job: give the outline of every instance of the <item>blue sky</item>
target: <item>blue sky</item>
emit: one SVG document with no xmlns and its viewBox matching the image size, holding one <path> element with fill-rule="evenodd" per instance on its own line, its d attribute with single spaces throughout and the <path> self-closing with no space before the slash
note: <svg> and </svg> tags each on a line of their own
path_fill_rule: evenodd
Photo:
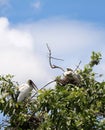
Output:
<svg viewBox="0 0 105 130">
<path fill-rule="evenodd" d="M 0 55 L 1 53 L 0 59 L 1 58 L 2 65 L 0 65 L 1 74 L 5 74 L 9 73 L 15 75 L 16 79 L 20 82 L 25 82 L 29 77 L 36 81 L 38 85 L 39 85 L 45 81 L 46 82 L 54 78 L 56 71 L 52 72 L 48 66 L 48 56 L 46 46 L 47 42 L 51 47 L 56 58 L 56 56 L 63 58 L 66 62 L 58 63 L 56 64 L 61 64 L 61 66 L 65 68 L 69 66 L 75 68 L 81 59 L 83 64 L 87 62 L 92 51 L 98 51 L 102 52 L 104 59 L 105 55 L 104 50 L 105 44 L 105 37 L 104 39 L 105 33 L 105 7 L 104 9 L 105 2 L 104 0 L 98 1 L 100 0 L 90 0 L 86 1 L 82 0 L 24 0 L 26 1 L 18 0 L 0 0 L 0 46 L 1 50 Z M 105 65 L 103 60 L 100 70 L 105 70 L 103 66 Z M 43 80 L 45 76 L 47 79 Z M 61 72 L 56 74 L 62 74 Z M 35 73 L 32 71 L 35 70 Z"/>
<path fill-rule="evenodd" d="M 105 66 L 104 68 L 105 63 L 104 58 L 105 60 L 105 0 L 100 0 L 102 1 L 96 0 L 0 0 L 0 60 L 2 64 L 0 64 L 0 74 L 11 74 L 15 75 L 14 80 L 18 81 L 19 83 L 23 83 L 27 81 L 27 79 L 32 79 L 36 84 L 40 88 L 48 82 L 55 78 L 55 76 L 63 74 L 60 70 L 53 70 L 49 67 L 48 58 L 48 51 L 46 47 L 47 42 L 51 48 L 53 56 L 64 59 L 64 62 L 58 61 L 54 61 L 55 64 L 59 65 L 65 69 L 68 67 L 75 69 L 81 59 L 82 62 L 80 67 L 81 67 L 88 62 L 92 51 L 99 51 L 102 53 L 103 59 L 96 71 L 100 73 L 105 73 Z"/>
<path fill-rule="evenodd" d="M 0 55 L 2 65 L 0 65 L 1 74 L 5 74 L 9 73 L 15 75 L 16 79 L 20 82 L 25 82 L 28 78 L 32 78 L 40 87 L 40 83 L 46 82 L 50 80 L 55 77 L 56 73 L 59 74 L 63 74 L 58 70 L 53 72 L 49 67 L 48 62 L 48 55 L 46 45 L 47 42 L 52 49 L 55 57 L 62 57 L 65 61 L 61 63 L 57 62 L 57 63 L 66 69 L 66 67 L 71 67 L 75 68 L 81 59 L 82 61 L 81 67 L 88 61 L 92 51 L 100 51 L 103 55 L 103 59 L 105 56 L 104 52 L 105 42 L 105 37 L 104 39 L 105 33 L 105 7 L 104 9 L 105 2 L 104 0 L 98 1 L 100 0 L 90 0 L 86 1 L 82 0 L 24 0 L 26 1 L 18 0 L 0 0 L 0 46 L 1 50 Z M 100 70 L 105 70 L 103 66 L 105 65 L 103 60 Z M 35 73 L 32 71 L 35 70 Z M 46 79 L 43 78 L 46 77 Z"/>
<path fill-rule="evenodd" d="M 1 11 L 0 16 L 4 16 L 9 18 L 8 19 L 12 22 L 10 23 L 19 23 L 23 22 L 34 21 L 43 19 L 51 17 L 65 17 L 69 19 L 74 19 L 78 20 L 94 22 L 104 24 L 105 20 L 105 12 L 104 5 L 105 7 L 105 2 L 104 0 L 98 1 L 100 0 L 90 0 L 86 1 L 82 0 L 24 0 L 26 1 L 18 0 L 4 0 L 5 1 L 4 3 L 2 2 L 3 0 L 1 0 Z"/>
</svg>

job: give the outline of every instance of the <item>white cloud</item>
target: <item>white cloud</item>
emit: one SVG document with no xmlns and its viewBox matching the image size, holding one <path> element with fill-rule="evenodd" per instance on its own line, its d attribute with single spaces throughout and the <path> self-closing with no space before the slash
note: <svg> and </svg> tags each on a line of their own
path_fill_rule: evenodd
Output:
<svg viewBox="0 0 105 130">
<path fill-rule="evenodd" d="M 75 57 L 71 54 L 75 54 L 77 51 L 77 54 L 79 53 L 80 56 L 82 56 L 84 52 L 87 56 L 89 51 L 89 53 L 94 50 L 102 51 L 103 49 L 104 44 L 105 40 L 104 35 L 105 35 L 105 31 L 104 31 L 100 28 L 91 24 L 79 22 L 77 21 L 72 21 L 66 20 L 64 21 L 60 19 L 61 20 L 56 21 L 56 22 L 52 20 L 47 20 L 38 22 L 30 25 L 25 25 L 27 26 L 27 30 L 35 37 L 36 45 L 41 44 L 41 46 L 45 46 L 46 42 L 47 43 L 51 46 L 55 53 L 60 54 L 58 55 L 63 55 L 68 54 L 72 56 L 70 58 Z M 78 57 L 78 54 L 77 56 L 76 57 Z"/>
<path fill-rule="evenodd" d="M 23 81 L 30 78 L 37 80 L 39 83 L 41 79 L 42 81 L 44 77 L 47 77 L 47 71 L 44 70 L 43 63 L 43 59 L 40 59 L 34 51 L 34 42 L 33 38 L 29 32 L 27 32 L 14 28 L 10 27 L 9 24 L 8 20 L 5 18 L 0 18 L 0 62 L 1 60 L 0 69 L 0 74 L 7 74 L 9 73 L 15 75 L 17 80 L 22 81 L 23 79 Z"/>
<path fill-rule="evenodd" d="M 63 58 L 65 61 L 66 62 L 62 62 L 58 61 L 57 64 L 59 63 L 63 67 L 74 67 L 78 64 L 81 59 L 82 63 L 81 67 L 83 64 L 88 62 L 92 51 L 98 51 L 102 52 L 103 57 L 105 54 L 104 47 L 105 49 L 105 36 L 104 38 L 105 33 L 105 29 L 103 27 L 103 29 L 98 25 L 96 25 L 92 23 L 88 23 L 76 21 L 67 20 L 57 19 L 46 19 L 48 20 L 44 20 L 31 24 L 25 26 L 25 30 L 27 27 L 27 30 L 31 33 L 34 38 L 35 42 L 35 44 L 37 47 L 37 51 L 42 52 L 43 50 L 46 54 L 47 50 L 46 47 L 46 43 L 48 43 L 52 49 L 54 56 L 57 57 Z M 41 46 L 41 51 L 40 49 Z M 46 53 L 45 51 L 46 48 Z"/>
<path fill-rule="evenodd" d="M 39 9 L 41 7 L 41 3 L 40 0 L 38 0 L 36 1 L 31 5 L 36 9 Z"/>
<path fill-rule="evenodd" d="M 2 74 L 6 74 L 10 73 L 15 75 L 15 79 L 20 82 L 26 82 L 24 81 L 30 78 L 34 80 L 36 84 L 40 85 L 44 84 L 50 80 L 53 76 L 54 75 L 62 74 L 62 72 L 57 70 L 51 70 L 49 66 L 47 54 L 48 51 L 46 47 L 46 43 L 48 43 L 52 50 L 52 53 L 54 57 L 62 58 L 66 61 L 63 62 L 59 61 L 53 61 L 58 65 L 60 65 L 65 68 L 66 67 L 74 67 L 78 64 L 80 60 L 87 62 L 91 53 L 91 51 L 95 50 L 96 51 L 102 51 L 103 54 L 105 54 L 104 47 L 105 49 L 105 43 L 104 45 L 105 39 L 105 31 L 102 29 L 98 27 L 91 24 L 84 23 L 76 21 L 62 20 L 55 21 L 51 20 L 46 20 L 28 24 L 15 27 L 11 27 L 8 20 L 5 18 L 0 18 L 0 62 L 1 60 L 0 69 L 0 73 Z"/>
</svg>

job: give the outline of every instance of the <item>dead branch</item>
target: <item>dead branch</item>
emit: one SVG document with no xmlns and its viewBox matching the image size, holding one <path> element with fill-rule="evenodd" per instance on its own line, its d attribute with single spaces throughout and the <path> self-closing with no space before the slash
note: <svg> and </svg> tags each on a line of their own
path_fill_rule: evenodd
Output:
<svg viewBox="0 0 105 130">
<path fill-rule="evenodd" d="M 45 45 L 47 46 L 49 53 L 49 63 L 51 68 L 53 69 L 57 68 L 63 71 L 64 73 L 64 69 L 62 67 L 52 64 L 52 59 L 58 60 L 62 60 L 62 61 L 64 60 L 52 57 L 51 49 L 49 48 L 48 44 Z"/>
<path fill-rule="evenodd" d="M 39 91 L 43 89 L 50 84 L 54 82 L 56 82 L 56 80 L 53 80 L 49 82 L 41 88 L 40 87 Z M 37 91 L 33 94 L 35 95 L 32 95 L 31 99 L 37 95 L 38 91 Z"/>
<path fill-rule="evenodd" d="M 52 59 L 64 61 L 63 59 L 55 58 L 56 57 L 51 57 Z"/>
<path fill-rule="evenodd" d="M 81 60 L 75 69 L 74 72 L 77 71 L 77 70 L 79 67 L 81 63 Z"/>
<path fill-rule="evenodd" d="M 43 89 L 50 84 L 54 82 L 56 82 L 56 80 L 53 80 L 49 82 L 40 89 L 41 91 Z"/>
</svg>

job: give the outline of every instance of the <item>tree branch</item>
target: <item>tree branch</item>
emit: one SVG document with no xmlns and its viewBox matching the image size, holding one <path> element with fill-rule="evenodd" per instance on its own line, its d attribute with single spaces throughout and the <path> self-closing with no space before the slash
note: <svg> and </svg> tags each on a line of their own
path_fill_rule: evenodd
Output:
<svg viewBox="0 0 105 130">
<path fill-rule="evenodd" d="M 52 59 L 58 60 L 62 60 L 62 61 L 64 60 L 52 57 L 51 49 L 49 47 L 47 43 L 46 45 L 49 52 L 49 63 L 51 68 L 53 69 L 57 68 L 63 71 L 64 73 L 64 69 L 62 67 L 52 64 Z"/>
<path fill-rule="evenodd" d="M 50 84 L 54 82 L 56 82 L 56 80 L 53 80 L 49 82 L 41 88 L 40 87 L 39 91 L 43 89 Z M 37 90 L 32 97 L 31 98 L 31 99 L 36 96 L 36 95 L 38 92 Z"/>
<path fill-rule="evenodd" d="M 79 67 L 81 63 L 81 60 L 75 69 L 74 72 L 77 71 L 77 70 Z"/>
</svg>

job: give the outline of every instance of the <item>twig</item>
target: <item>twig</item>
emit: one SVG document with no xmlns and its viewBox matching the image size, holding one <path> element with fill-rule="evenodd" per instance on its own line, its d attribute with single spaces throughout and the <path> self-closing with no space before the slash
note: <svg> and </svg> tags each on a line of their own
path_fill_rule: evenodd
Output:
<svg viewBox="0 0 105 130">
<path fill-rule="evenodd" d="M 52 59 L 64 61 L 63 59 L 55 58 L 56 57 L 51 57 Z"/>
<path fill-rule="evenodd" d="M 81 60 L 74 71 L 75 72 L 79 67 L 81 63 Z"/>
<path fill-rule="evenodd" d="M 45 87 L 54 82 L 56 82 L 56 80 L 54 80 L 47 83 L 47 84 L 43 86 L 40 90 L 44 89 Z"/>
<path fill-rule="evenodd" d="M 51 59 L 62 60 L 62 61 L 64 60 L 52 57 L 51 53 L 51 49 L 49 48 L 48 44 L 45 45 L 47 46 L 49 53 L 49 63 L 51 68 L 53 69 L 57 68 L 63 71 L 64 73 L 64 69 L 62 67 L 52 64 L 52 63 Z"/>
<path fill-rule="evenodd" d="M 49 82 L 40 89 L 39 90 L 39 91 L 43 89 L 50 84 L 54 82 L 56 82 L 56 80 L 51 81 Z M 38 91 L 31 97 L 31 99 L 36 95 Z"/>
</svg>

